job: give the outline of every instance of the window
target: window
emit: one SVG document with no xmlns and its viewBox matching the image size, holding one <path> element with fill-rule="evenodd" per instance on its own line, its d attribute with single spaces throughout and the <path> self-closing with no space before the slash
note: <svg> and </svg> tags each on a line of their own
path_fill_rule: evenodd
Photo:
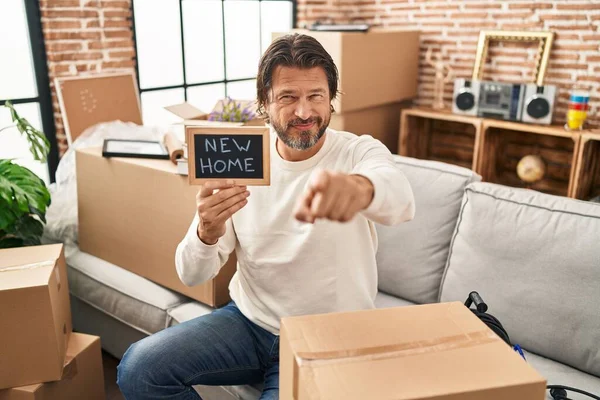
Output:
<svg viewBox="0 0 600 400">
<path fill-rule="evenodd" d="M 252 99 L 256 97 L 255 80 L 260 56 L 270 43 L 272 32 L 285 32 L 293 28 L 295 16 L 295 3 L 290 0 L 163 0 L 157 1 L 133 0 L 134 32 L 136 45 L 138 85 L 140 89 L 144 124 L 159 125 L 174 122 L 178 119 L 162 107 L 186 101 L 204 111 L 210 111 L 217 101 L 227 96 L 238 99 Z"/>
<path fill-rule="evenodd" d="M 49 86 L 49 82 L 38 1 L 22 0 L 2 0 L 0 4 L 0 60 L 0 95 L 0 130 L 0 158 L 12 158 L 21 165 L 26 166 L 43 179 L 46 183 L 53 182 L 58 160 L 58 153 Z M 9 110 L 3 106 L 6 100 L 10 100 L 21 116 L 25 118 L 36 128 L 44 132 L 51 144 L 51 150 L 46 164 L 33 160 L 27 141 L 13 125 Z"/>
</svg>

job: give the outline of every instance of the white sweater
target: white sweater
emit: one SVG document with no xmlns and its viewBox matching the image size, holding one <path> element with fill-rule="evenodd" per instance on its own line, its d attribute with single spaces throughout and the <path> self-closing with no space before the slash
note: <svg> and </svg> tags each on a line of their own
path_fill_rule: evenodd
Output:
<svg viewBox="0 0 600 400">
<path fill-rule="evenodd" d="M 374 308 L 377 289 L 377 273 L 376 262 L 377 238 L 374 222 L 391 225 L 412 219 L 414 214 L 414 199 L 409 183 L 403 174 L 395 165 L 390 152 L 382 143 L 369 136 L 360 136 L 328 129 L 325 135 L 325 143 L 316 155 L 305 161 L 291 162 L 282 159 L 276 149 L 277 134 L 271 131 L 271 186 L 250 186 L 248 204 L 227 221 L 225 235 L 214 245 L 206 245 L 197 237 L 198 215 L 194 218 L 187 233 L 176 250 L 176 268 L 181 281 L 189 286 L 200 284 L 216 276 L 234 248 L 238 259 L 237 270 L 229 286 L 230 294 L 243 314 L 253 322 L 274 334 L 279 334 L 281 317 Z M 341 223 L 319 219 L 313 224 L 298 222 L 292 214 L 297 200 L 303 194 L 312 172 L 323 169 L 365 176 L 373 183 L 375 191 L 372 203 L 349 222 Z"/>
</svg>

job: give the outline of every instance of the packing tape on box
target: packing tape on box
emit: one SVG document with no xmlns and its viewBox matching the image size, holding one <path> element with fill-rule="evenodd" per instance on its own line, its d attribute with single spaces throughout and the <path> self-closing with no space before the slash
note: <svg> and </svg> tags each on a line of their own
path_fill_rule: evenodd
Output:
<svg viewBox="0 0 600 400">
<path fill-rule="evenodd" d="M 56 262 L 56 260 L 50 260 L 48 261 L 43 261 L 34 263 L 17 265 L 0 269 L 0 272 L 6 272 L 22 270 L 39 268 L 41 267 L 54 266 Z"/>
<path fill-rule="evenodd" d="M 294 399 L 298 399 L 299 391 L 299 379 L 300 369 L 306 370 L 311 376 L 311 369 L 325 366 L 370 361 L 375 361 L 406 357 L 430 353 L 436 353 L 478 346 L 500 341 L 499 337 L 492 330 L 486 329 L 484 330 L 426 340 L 421 340 L 403 343 L 361 348 L 314 352 L 298 352 L 295 358 L 293 376 L 293 393 Z M 313 383 L 303 382 L 310 399 L 320 399 L 318 387 Z"/>
</svg>

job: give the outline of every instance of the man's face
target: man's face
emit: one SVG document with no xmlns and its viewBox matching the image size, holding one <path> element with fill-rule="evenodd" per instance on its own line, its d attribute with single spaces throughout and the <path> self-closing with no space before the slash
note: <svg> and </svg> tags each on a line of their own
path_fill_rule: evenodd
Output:
<svg viewBox="0 0 600 400">
<path fill-rule="evenodd" d="M 279 66 L 274 69 L 272 80 L 272 89 L 269 94 L 269 103 L 267 107 L 267 112 L 273 127 L 276 131 L 280 140 L 289 147 L 298 150 L 306 150 L 314 146 L 323 135 L 330 121 L 331 115 L 329 88 L 325 71 L 320 67 L 305 69 Z"/>
</svg>

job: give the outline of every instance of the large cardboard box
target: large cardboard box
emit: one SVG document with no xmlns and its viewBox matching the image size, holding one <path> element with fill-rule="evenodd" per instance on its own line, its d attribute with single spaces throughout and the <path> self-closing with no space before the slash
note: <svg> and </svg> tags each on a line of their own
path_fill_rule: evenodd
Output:
<svg viewBox="0 0 600 400">
<path fill-rule="evenodd" d="M 177 166 L 167 160 L 125 158 L 104 158 L 100 148 L 77 149 L 76 156 L 79 231 L 79 246 L 81 250 L 119 266 L 173 290 L 211 306 L 223 305 L 229 301 L 228 284 L 236 268 L 236 261 L 234 253 L 216 278 L 196 287 L 186 287 L 176 274 L 175 261 L 176 247 L 183 238 L 196 212 L 195 198 L 199 187 L 188 185 L 188 178 L 177 174 Z"/>
<path fill-rule="evenodd" d="M 331 119 L 329 126 L 334 129 L 350 132 L 359 135 L 368 134 L 381 141 L 395 155 L 398 150 L 398 146 L 401 110 L 410 107 L 410 101 L 405 102 L 398 102 L 345 113 L 333 113 Z"/>
<path fill-rule="evenodd" d="M 287 318 L 282 319 L 280 351 L 280 399 L 287 400 L 325 399 L 432 400 L 544 400 L 546 381 L 515 352 L 460 302 L 447 303 Z"/>
<path fill-rule="evenodd" d="M 71 315 L 66 265 L 61 244 L 0 250 L 0 389 L 42 382 L 58 380 L 61 378 L 67 345 L 72 329 Z"/>
<path fill-rule="evenodd" d="M 105 400 L 104 382 L 101 349 L 99 337 L 76 333 L 73 333 L 70 338 L 63 370 L 63 375 L 60 381 L 25 386 L 3 390 L 0 390 L 0 400 Z"/>
<path fill-rule="evenodd" d="M 297 29 L 292 31 L 309 35 L 317 39 L 331 56 L 338 69 L 339 75 L 339 89 L 342 93 L 333 104 L 337 113 L 344 113 L 385 104 L 398 102 L 416 97 L 417 93 L 419 54 L 419 40 L 420 32 L 413 30 L 400 30 L 385 28 L 373 28 L 366 33 L 356 32 L 322 32 Z M 272 40 L 290 32 L 276 32 L 272 34 Z"/>
</svg>

